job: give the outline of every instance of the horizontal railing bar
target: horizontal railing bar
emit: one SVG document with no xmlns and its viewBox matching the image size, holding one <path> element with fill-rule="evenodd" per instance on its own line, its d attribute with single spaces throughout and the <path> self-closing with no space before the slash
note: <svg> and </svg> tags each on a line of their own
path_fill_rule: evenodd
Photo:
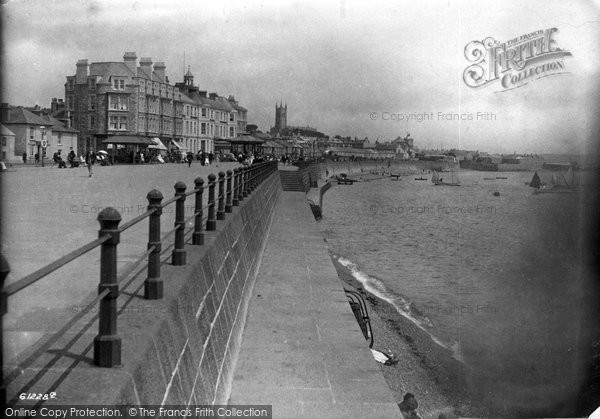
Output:
<svg viewBox="0 0 600 419">
<path fill-rule="evenodd" d="M 133 264 L 131 265 L 122 273 L 121 274 L 117 280 L 117 283 L 120 283 L 123 279 L 127 277 L 138 267 L 143 263 L 141 262 L 145 262 L 148 255 L 157 247 L 153 244 L 144 254 L 139 257 L 137 261 L 133 262 Z"/>
<path fill-rule="evenodd" d="M 163 242 L 177 231 L 178 231 L 179 227 L 179 225 L 177 225 L 167 233 L 161 238 L 161 242 Z"/>
<path fill-rule="evenodd" d="M 196 215 L 197 217 L 198 212 L 195 212 L 194 214 L 185 219 L 184 218 L 184 222 L 187 224 L 190 221 L 194 219 L 195 219 Z"/>
<path fill-rule="evenodd" d="M 111 235 L 105 235 L 85 245 L 58 259 L 42 268 L 23 278 L 5 287 L 4 290 L 8 296 L 12 295 L 34 283 L 40 279 L 82 255 L 90 251 L 104 243 L 106 241 L 110 239 Z"/>
<path fill-rule="evenodd" d="M 160 255 L 162 256 L 166 253 L 171 249 L 174 247 L 174 242 L 171 242 L 170 244 L 162 248 Z"/>
<path fill-rule="evenodd" d="M 60 338 L 78 321 L 84 316 L 89 313 L 89 309 L 96 304 L 103 298 L 110 293 L 110 289 L 106 289 L 101 292 L 78 313 L 73 316 L 62 328 L 55 333 L 33 353 L 18 365 L 16 369 L 15 369 L 5 377 L 5 383 L 7 384 L 22 374 L 22 371 L 26 369 Z"/>
<path fill-rule="evenodd" d="M 163 208 L 164 208 L 170 204 L 180 199 L 180 196 L 178 195 L 175 196 L 162 203 L 160 207 Z"/>
<path fill-rule="evenodd" d="M 194 194 L 200 190 L 201 189 L 193 189 L 185 193 L 185 195 L 186 197 Z M 205 187 L 201 188 L 204 189 L 204 188 Z"/>
<path fill-rule="evenodd" d="M 152 208 L 144 213 L 132 219 L 120 226 L 119 227 L 119 232 L 123 232 L 132 226 L 136 224 L 156 212 L 157 208 Z"/>
</svg>

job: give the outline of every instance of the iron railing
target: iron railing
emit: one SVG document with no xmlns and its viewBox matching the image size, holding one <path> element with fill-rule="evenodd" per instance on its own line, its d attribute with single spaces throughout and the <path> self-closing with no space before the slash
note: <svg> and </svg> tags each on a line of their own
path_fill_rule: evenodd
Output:
<svg viewBox="0 0 600 419">
<path fill-rule="evenodd" d="M 10 271 L 8 262 L 0 254 L 0 327 L 4 316 L 8 311 L 8 298 L 90 251 L 100 247 L 100 277 L 97 297 L 54 334 L 33 354 L 19 364 L 19 368 L 6 376 L 2 373 L 0 392 L 0 405 L 5 406 L 7 401 L 6 384 L 16 378 L 21 370 L 35 361 L 39 355 L 57 341 L 95 305 L 99 304 L 98 320 L 98 332 L 93 342 L 93 362 L 100 367 L 113 367 L 121 365 L 121 339 L 117 332 L 119 283 L 147 261 L 147 276 L 144 282 L 144 299 L 162 299 L 164 285 L 161 276 L 161 263 L 160 256 L 172 247 L 171 261 L 174 266 L 186 265 L 185 224 L 193 220 L 191 245 L 204 245 L 204 231 L 216 231 L 217 221 L 221 221 L 260 184 L 271 174 L 277 171 L 277 161 L 269 161 L 218 173 L 218 178 L 213 174 L 208 175 L 208 186 L 200 176 L 194 180 L 194 188 L 188 191 L 184 182 L 175 183 L 175 196 L 163 202 L 163 194 L 155 188 L 146 195 L 148 202 L 147 211 L 119 226 L 122 219 L 120 213 L 113 207 L 104 208 L 97 217 L 100 227 L 98 238 L 92 241 L 19 280 L 5 286 L 4 282 Z M 147 251 L 119 275 L 117 268 L 117 249 L 122 233 L 147 218 L 149 219 Z M 173 229 L 162 236 L 160 218 L 164 208 L 175 203 L 175 224 Z M 194 194 L 194 214 L 185 219 L 185 199 Z M 163 244 L 174 234 L 173 243 L 163 250 Z M 202 206 L 204 190 L 208 190 L 207 205 Z M 3 354 L 0 346 L 0 365 L 3 365 Z M 219 192 L 215 197 L 216 186 Z"/>
</svg>

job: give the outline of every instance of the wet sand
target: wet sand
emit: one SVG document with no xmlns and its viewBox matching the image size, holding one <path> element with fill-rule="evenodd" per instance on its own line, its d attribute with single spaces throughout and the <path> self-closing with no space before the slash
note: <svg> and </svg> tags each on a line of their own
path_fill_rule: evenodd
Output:
<svg viewBox="0 0 600 419">
<path fill-rule="evenodd" d="M 483 407 L 472 400 L 464 384 L 465 380 L 466 366 L 452 357 L 452 353 L 433 342 L 429 336 L 409 320 L 402 316 L 388 303 L 365 291 L 362 286 L 343 265 L 332 257 L 332 261 L 345 288 L 359 292 L 367 302 L 374 338 L 373 349 L 393 353 L 399 361 L 395 364 L 390 366 L 378 364 L 397 402 L 400 403 L 407 392 L 414 394 L 419 404 L 417 411 L 423 418 L 437 418 L 443 413 L 446 417 L 489 416 Z"/>
</svg>

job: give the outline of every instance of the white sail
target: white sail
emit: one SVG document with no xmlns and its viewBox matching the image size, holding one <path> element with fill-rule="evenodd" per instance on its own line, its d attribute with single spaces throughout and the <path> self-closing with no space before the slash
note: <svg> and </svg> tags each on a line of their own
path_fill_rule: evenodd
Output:
<svg viewBox="0 0 600 419">
<path fill-rule="evenodd" d="M 573 186 L 575 183 L 574 172 L 572 167 L 569 167 L 569 168 L 565 176 L 565 180 L 567 184 L 567 186 Z"/>
</svg>

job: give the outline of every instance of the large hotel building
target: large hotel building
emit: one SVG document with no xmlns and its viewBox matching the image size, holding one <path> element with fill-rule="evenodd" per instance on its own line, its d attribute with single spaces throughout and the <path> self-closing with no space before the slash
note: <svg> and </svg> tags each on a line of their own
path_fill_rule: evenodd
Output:
<svg viewBox="0 0 600 419">
<path fill-rule="evenodd" d="M 122 62 L 88 62 L 87 58 L 77 61 L 75 76 L 66 76 L 65 91 L 65 105 L 73 127 L 79 131 L 78 150 L 83 153 L 88 149 L 104 149 L 108 144 L 119 145 L 145 145 L 154 144 L 158 138 L 170 150 L 214 152 L 214 140 L 234 138 L 246 130 L 247 110 L 239 105 L 232 95 L 227 98 L 201 90 L 193 83 L 193 76 L 188 68 L 183 81 L 172 85 L 165 74 L 166 65 L 162 62 L 152 62 L 152 58 L 142 57 L 138 60 L 135 52 L 125 52 Z"/>
</svg>

